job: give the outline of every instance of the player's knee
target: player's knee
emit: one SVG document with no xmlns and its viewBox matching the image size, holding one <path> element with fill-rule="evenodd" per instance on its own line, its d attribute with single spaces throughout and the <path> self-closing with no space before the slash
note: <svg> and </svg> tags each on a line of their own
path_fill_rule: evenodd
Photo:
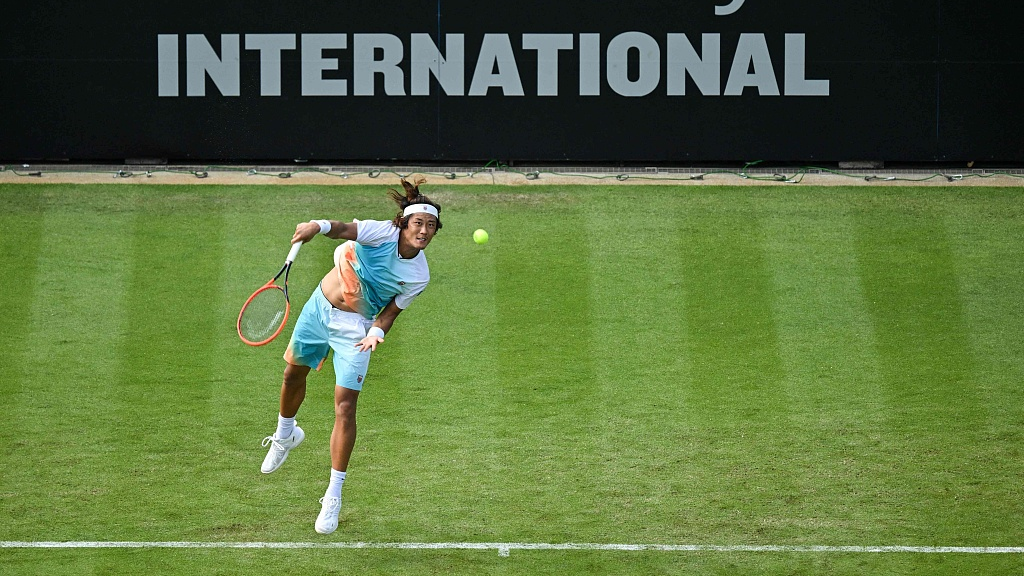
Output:
<svg viewBox="0 0 1024 576">
<path fill-rule="evenodd" d="M 283 380 L 286 387 L 293 388 L 304 387 L 306 383 L 306 377 L 309 369 L 289 364 L 285 368 Z"/>
<path fill-rule="evenodd" d="M 348 420 L 352 420 L 355 418 L 356 408 L 356 403 L 354 399 L 342 398 L 335 403 L 335 413 L 336 419 Z"/>
</svg>

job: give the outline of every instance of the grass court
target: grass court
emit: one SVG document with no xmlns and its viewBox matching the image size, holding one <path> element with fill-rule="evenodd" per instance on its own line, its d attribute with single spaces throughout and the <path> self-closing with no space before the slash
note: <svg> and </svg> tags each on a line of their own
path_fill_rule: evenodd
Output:
<svg viewBox="0 0 1024 576">
<path fill-rule="evenodd" d="M 359 436 L 346 481 L 339 529 L 325 538 L 312 530 L 330 468 L 327 443 L 333 420 L 333 367 L 313 376 L 297 420 L 308 436 L 277 473 L 260 475 L 261 439 L 274 431 L 284 346 L 301 306 L 329 267 L 336 242 L 319 236 L 301 251 L 291 273 L 292 316 L 283 336 L 261 349 L 242 345 L 234 331 L 238 308 L 282 264 L 295 223 L 315 218 L 389 220 L 395 212 L 384 192 L 397 181 L 374 186 L 0 185 L 0 308 L 3 312 L 0 380 L 6 440 L 0 454 L 0 542 L 551 543 L 825 546 L 1024 547 L 1024 207 L 1021 188 L 976 187 L 658 186 L 447 186 L 434 178 L 422 191 L 443 204 L 443 227 L 427 250 L 433 282 L 397 322 L 372 361 L 359 405 Z M 0 574 L 802 574 L 1020 574 L 1024 554 L 703 551 L 523 550 L 408 549 L 36 548 L 0 548 Z M 471 241 L 477 227 L 491 233 L 486 246 Z"/>
</svg>

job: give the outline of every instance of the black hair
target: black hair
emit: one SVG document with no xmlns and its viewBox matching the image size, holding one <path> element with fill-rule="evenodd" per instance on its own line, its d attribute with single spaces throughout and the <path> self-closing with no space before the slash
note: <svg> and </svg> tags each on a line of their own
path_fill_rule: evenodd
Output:
<svg viewBox="0 0 1024 576">
<path fill-rule="evenodd" d="M 414 180 L 413 184 L 409 182 L 404 178 L 401 178 L 401 183 L 405 191 L 404 194 L 394 189 L 389 189 L 389 195 L 394 202 L 398 205 L 399 211 L 392 222 L 395 226 L 403 229 L 407 227 L 408 223 L 408 218 L 404 216 L 404 210 L 409 206 L 415 204 L 424 204 L 432 206 L 438 211 L 437 225 L 435 229 L 439 231 L 442 227 L 440 218 L 441 206 L 424 195 L 419 192 L 419 185 L 425 183 L 426 179 L 421 177 Z"/>
</svg>

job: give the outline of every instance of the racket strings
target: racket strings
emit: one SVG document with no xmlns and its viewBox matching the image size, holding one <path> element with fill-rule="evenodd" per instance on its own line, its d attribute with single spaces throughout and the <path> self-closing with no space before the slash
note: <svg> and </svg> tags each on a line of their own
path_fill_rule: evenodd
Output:
<svg viewBox="0 0 1024 576">
<path fill-rule="evenodd" d="M 284 292 L 279 289 L 271 289 L 260 292 L 250 301 L 241 314 L 239 328 L 241 335 L 246 339 L 252 342 L 260 342 L 269 338 L 275 334 L 283 323 L 286 312 L 287 304 Z"/>
</svg>

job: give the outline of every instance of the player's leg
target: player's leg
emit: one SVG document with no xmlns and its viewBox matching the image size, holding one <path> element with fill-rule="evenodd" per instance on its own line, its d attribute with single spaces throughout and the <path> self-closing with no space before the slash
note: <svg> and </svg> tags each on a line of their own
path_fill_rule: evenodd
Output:
<svg viewBox="0 0 1024 576">
<path fill-rule="evenodd" d="M 295 416 L 305 397 L 306 383 L 306 377 L 311 369 L 310 367 L 292 364 L 288 363 L 285 368 L 280 400 L 280 407 L 277 429 L 273 435 L 263 439 L 263 447 L 270 447 L 261 468 L 261 472 L 268 474 L 276 470 L 285 460 L 290 450 L 298 446 L 304 439 L 304 431 L 295 424 Z"/>
<path fill-rule="evenodd" d="M 354 314 L 336 311 L 331 324 L 331 338 L 337 382 L 335 389 L 335 422 L 331 437 L 331 478 L 324 496 L 321 500 L 322 509 L 315 523 L 316 532 L 328 534 L 336 530 L 341 504 L 341 493 L 356 438 L 356 405 L 368 366 L 370 352 L 358 352 L 354 345 L 365 337 L 366 329 L 364 320 Z"/>
<path fill-rule="evenodd" d="M 359 391 L 339 385 L 335 387 L 335 420 L 330 443 L 332 469 L 329 483 L 324 496 L 320 501 L 322 508 L 315 523 L 316 531 L 323 534 L 332 533 L 337 527 L 341 504 L 341 494 L 349 462 L 356 440 L 356 408 Z"/>
<path fill-rule="evenodd" d="M 286 364 L 280 398 L 280 416 L 294 419 L 305 397 L 306 389 L 306 380 L 308 373 L 312 370 L 309 366 Z"/>
<path fill-rule="evenodd" d="M 335 421 L 330 442 L 332 469 L 342 472 L 346 472 L 356 438 L 356 408 L 359 391 L 339 386 L 335 386 Z"/>
<path fill-rule="evenodd" d="M 336 530 L 341 504 L 341 493 L 349 461 L 356 441 L 356 407 L 359 391 L 339 386 L 335 386 L 335 421 L 331 437 L 330 446 L 332 467 L 330 480 L 324 496 L 321 500 L 322 509 L 315 523 L 315 528 L 318 533 L 328 534 Z"/>
<path fill-rule="evenodd" d="M 307 376 L 313 367 L 319 368 L 329 351 L 328 335 L 329 303 L 318 288 L 306 303 L 297 321 L 284 356 L 286 363 L 280 397 L 280 406 L 277 429 L 273 435 L 264 438 L 263 447 L 270 447 L 260 470 L 264 473 L 271 473 L 283 464 L 290 450 L 298 446 L 304 439 L 304 432 L 295 422 L 295 416 L 305 397 Z"/>
<path fill-rule="evenodd" d="M 310 367 L 288 363 L 285 368 L 280 397 L 280 406 L 277 429 L 273 435 L 264 438 L 262 445 L 270 448 L 261 466 L 261 473 L 268 474 L 273 472 L 283 464 L 291 450 L 301 444 L 304 439 L 304 431 L 295 422 L 295 416 L 304 399 L 306 390 L 306 378 L 311 369 Z"/>
</svg>

